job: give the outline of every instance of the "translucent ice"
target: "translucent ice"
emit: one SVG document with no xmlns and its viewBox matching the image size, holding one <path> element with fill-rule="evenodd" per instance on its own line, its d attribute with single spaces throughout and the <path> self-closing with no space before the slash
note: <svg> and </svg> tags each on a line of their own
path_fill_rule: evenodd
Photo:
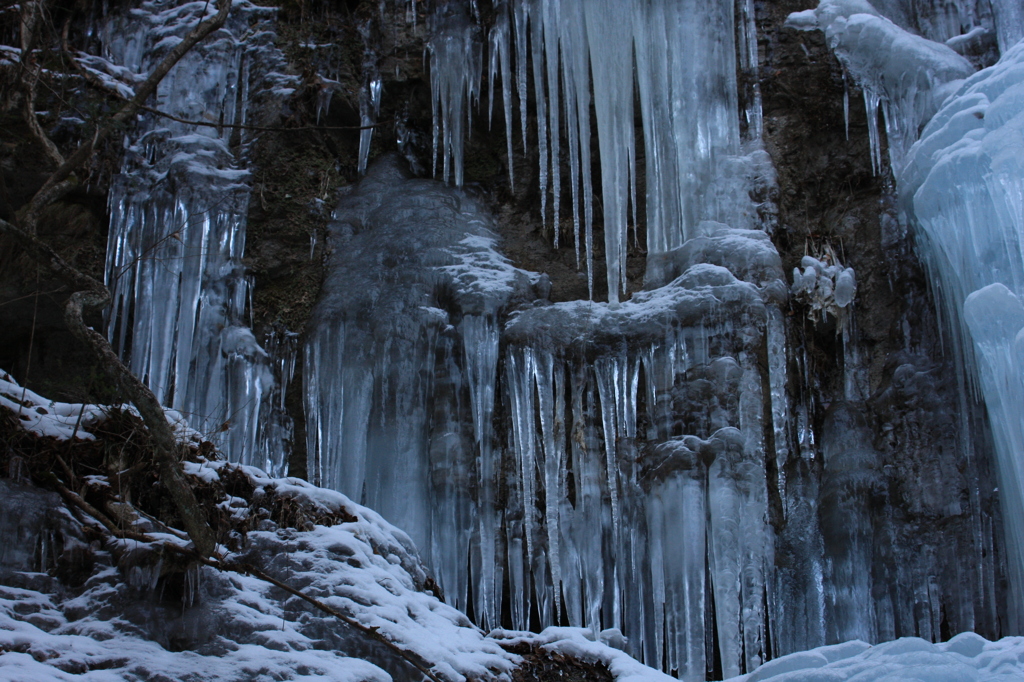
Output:
<svg viewBox="0 0 1024 682">
<path fill-rule="evenodd" d="M 192 423 L 238 461 L 282 464 L 287 454 L 281 449 L 256 455 L 271 445 L 261 440 L 259 421 L 268 419 L 266 399 L 275 384 L 269 358 L 245 324 L 249 284 L 242 265 L 249 194 L 244 159 L 250 136 L 235 129 L 198 126 L 144 113 L 127 139 L 122 171 L 111 181 L 106 280 L 113 297 L 108 330 L 111 341 L 162 402 L 188 415 Z M 245 124 L 256 95 L 272 93 L 279 84 L 275 69 L 284 61 L 269 30 L 270 11 L 239 1 L 223 29 L 188 53 L 161 82 L 152 106 L 184 120 Z M 148 2 L 140 8 L 108 19 L 99 29 L 108 61 L 131 73 L 147 73 L 211 7 L 196 2 L 173 7 Z"/>
<path fill-rule="evenodd" d="M 1019 486 L 1024 465 L 1019 455 L 1024 448 L 1020 417 L 1024 409 L 1016 334 L 1021 325 L 1019 300 L 1024 291 L 1024 162 L 1024 113 L 1024 44 L 1018 44 L 1003 55 L 999 63 L 972 76 L 925 127 L 920 142 L 911 150 L 906 168 L 898 180 L 905 211 L 920 231 L 925 246 L 923 253 L 947 319 L 958 332 L 952 338 L 982 390 L 995 436 L 1001 499 L 1006 510 L 1006 535 L 1011 554 L 1010 573 L 1017 599 L 1024 598 L 1024 543 L 1020 543 L 1023 497 Z"/>
<path fill-rule="evenodd" d="M 975 69 L 971 64 L 945 44 L 932 41 L 910 33 L 883 16 L 867 0 L 823 0 L 815 10 L 808 10 L 791 15 L 786 25 L 803 30 L 819 29 L 824 31 L 829 45 L 845 68 L 862 88 L 868 113 L 869 129 L 876 173 L 880 171 L 881 142 L 875 129 L 879 106 L 884 114 L 890 160 L 894 173 L 899 173 L 906 155 L 921 129 L 949 93 Z"/>
<path fill-rule="evenodd" d="M 333 254 L 323 296 L 316 307 L 305 355 L 307 435 L 310 477 L 315 481 L 364 501 L 407 529 L 427 557 L 452 604 L 465 608 L 471 588 L 483 623 L 498 623 L 502 581 L 497 532 L 502 519 L 495 503 L 499 487 L 495 437 L 492 425 L 498 367 L 497 314 L 514 297 L 532 299 L 531 277 L 513 267 L 496 251 L 490 216 L 470 196 L 433 181 L 407 179 L 396 158 L 386 157 L 370 167 L 364 180 L 342 200 L 329 229 Z M 472 587 L 465 570 L 469 560 L 475 568 Z"/>
</svg>

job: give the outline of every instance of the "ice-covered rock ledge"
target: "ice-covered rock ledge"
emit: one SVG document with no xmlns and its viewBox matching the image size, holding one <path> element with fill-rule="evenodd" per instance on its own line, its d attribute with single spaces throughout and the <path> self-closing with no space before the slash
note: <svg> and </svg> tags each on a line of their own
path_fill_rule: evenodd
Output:
<svg viewBox="0 0 1024 682">
<path fill-rule="evenodd" d="M 898 173 L 911 146 L 917 139 L 920 129 L 933 115 L 946 97 L 974 72 L 974 66 L 949 46 L 911 34 L 884 17 L 866 0 L 822 0 L 816 9 L 793 13 L 787 18 L 786 27 L 802 30 L 822 30 L 835 56 L 862 89 L 867 112 L 873 166 L 877 173 L 882 169 L 881 140 L 877 124 L 879 106 L 884 115 L 891 166 Z"/>
</svg>

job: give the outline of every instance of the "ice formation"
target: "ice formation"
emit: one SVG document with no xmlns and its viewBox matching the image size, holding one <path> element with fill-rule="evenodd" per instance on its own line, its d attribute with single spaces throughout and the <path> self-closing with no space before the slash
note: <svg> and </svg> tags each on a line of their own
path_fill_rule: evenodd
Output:
<svg viewBox="0 0 1024 682">
<path fill-rule="evenodd" d="M 751 670 L 764 661 L 769 644 L 764 626 L 771 557 L 767 512 L 765 459 L 784 465 L 787 455 L 784 401 L 784 348 L 777 305 L 787 297 L 778 256 L 765 232 L 705 221 L 700 236 L 660 260 L 659 269 L 671 281 L 616 306 L 583 301 L 552 305 L 540 298 L 544 282 L 512 267 L 495 251 L 487 215 L 466 194 L 431 181 L 405 179 L 394 160 L 385 159 L 342 199 L 331 227 L 333 259 L 305 356 L 310 469 L 320 484 L 340 488 L 406 528 L 425 554 L 450 602 L 464 608 L 472 600 L 475 618 L 486 628 L 508 619 L 518 630 L 560 622 L 625 632 L 631 653 L 690 679 L 702 678 L 709 665 L 705 640 L 716 641 L 726 674 Z M 511 420 L 510 442 L 498 442 L 495 419 Z M 713 595 L 717 616 L 708 619 L 706 595 Z M 764 429 L 780 433 L 770 452 Z M 758 363 L 768 347 L 768 365 Z"/>
<path fill-rule="evenodd" d="M 590 104 L 595 106 L 609 275 L 609 303 L 544 301 L 544 281 L 511 267 L 497 254 L 485 211 L 464 192 L 406 178 L 388 160 L 341 200 L 332 229 L 332 264 L 305 356 L 310 472 L 409 529 L 453 605 L 468 605 L 484 628 L 506 623 L 520 630 L 560 623 L 619 632 L 627 652 L 688 679 L 700 679 L 717 664 L 726 676 L 753 670 L 769 657 L 853 638 L 880 641 L 912 633 L 937 640 L 945 631 L 995 627 L 998 609 L 986 587 L 996 571 L 987 524 L 976 496 L 966 499 L 979 474 L 955 454 L 947 459 L 964 472 L 945 476 L 933 453 L 901 452 L 943 480 L 897 475 L 867 428 L 866 390 L 852 338 L 844 336 L 846 394 L 827 410 L 792 401 L 788 364 L 802 361 L 786 344 L 782 304 L 790 293 L 818 319 L 828 314 L 850 321 L 858 278 L 833 255 L 806 258 L 788 287 L 770 239 L 772 164 L 757 142 L 757 96 L 748 97 L 746 140 L 740 140 L 732 5 L 672 3 L 567 3 L 523 0 L 496 4 L 487 60 L 477 50 L 484 38 L 469 7 L 448 3 L 433 20 L 431 61 L 439 174 L 458 184 L 461 140 L 487 64 L 492 110 L 500 93 L 511 154 L 514 136 L 529 141 L 526 100 L 536 102 L 544 218 L 561 219 L 557 160 L 566 146 L 577 243 L 588 251 Z M 842 15 L 843 28 L 866 29 L 864 44 L 846 43 L 852 65 L 872 45 L 880 62 L 860 64 L 865 79 L 873 68 L 917 69 L 891 84 L 893 100 L 903 102 L 900 84 L 922 94 L 910 101 L 913 134 L 939 104 L 932 86 L 968 75 L 974 68 L 954 51 L 912 36 L 871 11 Z M 637 92 L 644 132 L 648 258 L 645 288 L 624 302 L 619 283 L 636 178 L 632 93 Z M 875 397 L 896 432 L 911 431 L 947 417 L 922 414 L 937 382 L 925 360 L 907 356 L 898 369 L 899 380 Z M 943 556 L 943 542 L 924 528 L 935 518 L 949 519 L 954 557 Z M 748 39 L 740 51 L 743 69 L 757 68 Z M 807 418 L 817 408 L 827 415 L 820 434 Z M 515 90 L 519 100 L 519 126 L 512 124 Z M 908 512 L 896 495 L 916 497 Z"/>
<path fill-rule="evenodd" d="M 136 128 L 127 139 L 122 172 L 112 181 L 106 277 L 114 302 L 109 318 L 109 336 L 135 373 L 145 381 L 163 403 L 185 413 L 196 428 L 207 433 L 238 459 L 280 471 L 287 455 L 261 425 L 274 416 L 267 399 L 275 384 L 274 364 L 246 324 L 249 287 L 242 264 L 249 193 L 244 157 L 250 134 L 235 128 L 191 125 L 143 111 Z M 182 119 L 229 126 L 246 123 L 254 102 L 276 98 L 288 79 L 272 71 L 282 61 L 267 26 L 268 11 L 243 1 L 235 3 L 226 27 L 193 50 L 162 80 L 154 102 L 155 108 Z M 100 26 L 107 70 L 120 74 L 146 74 L 184 33 L 216 7 L 208 3 L 149 2 L 121 16 L 114 16 Z"/>
<path fill-rule="evenodd" d="M 755 344 L 766 334 L 767 306 L 778 293 L 778 262 L 759 288 L 718 265 L 696 262 L 668 286 L 638 294 L 618 307 L 580 302 L 534 308 L 515 315 L 505 332 L 510 347 L 506 367 L 518 476 L 510 490 L 506 514 L 518 520 L 507 529 L 513 624 L 523 629 L 533 607 L 544 623 L 556 621 L 562 608 L 569 623 L 593 629 L 618 628 L 630 637 L 629 651 L 652 665 L 678 671 L 684 679 L 701 679 L 707 666 L 704 628 L 716 625 L 723 672 L 727 677 L 759 666 L 765 654 L 765 579 L 770 556 L 766 518 L 763 394 L 771 384 L 757 367 Z M 705 594 L 714 594 L 716 621 L 706 620 Z M 771 243 L 753 238 L 772 256 Z"/>
<path fill-rule="evenodd" d="M 495 4 L 497 18 L 489 36 L 490 55 L 488 73 L 493 107 L 495 81 L 500 81 L 510 156 L 512 152 L 512 90 L 517 91 L 523 144 L 527 145 L 527 98 L 536 101 L 542 219 L 552 214 L 556 243 L 561 235 L 562 180 L 559 161 L 563 144 L 567 147 L 575 244 L 585 250 L 589 272 L 592 249 L 591 103 L 596 111 L 609 302 L 615 303 L 625 296 L 625 263 L 628 229 L 636 226 L 636 142 L 634 132 L 634 92 L 638 92 L 646 155 L 646 212 L 648 253 L 657 255 L 677 248 L 694 235 L 701 220 L 716 220 L 740 227 L 748 203 L 745 197 L 738 202 L 722 181 L 743 174 L 728 172 L 729 165 L 756 166 L 742 155 L 737 107 L 734 7 L 732 1 L 623 3 L 600 0 L 585 3 L 554 0 L 511 0 Z M 439 5 L 431 45 L 431 79 L 435 102 L 435 140 L 440 140 L 444 179 L 462 183 L 462 138 L 470 117 L 470 107 L 480 93 L 482 37 L 458 2 Z M 744 24 L 744 68 L 755 69 L 756 49 L 750 46 L 750 28 Z M 760 128 L 759 100 L 755 97 L 747 116 L 754 139 Z"/>
<path fill-rule="evenodd" d="M 823 319 L 829 315 L 837 317 L 849 310 L 856 293 L 856 274 L 853 268 L 841 266 L 831 249 L 822 260 L 809 255 L 803 257 L 799 267 L 794 268 L 792 275 L 793 282 L 790 288 L 791 295 L 808 306 L 808 315 L 813 319 Z"/>
<path fill-rule="evenodd" d="M 946 96 L 974 71 L 974 67 L 947 45 L 912 34 L 883 16 L 867 0 L 822 0 L 817 8 L 789 15 L 787 26 L 804 30 L 821 29 L 824 33 L 831 49 L 862 90 L 867 113 L 873 168 L 877 174 L 882 168 L 882 143 L 878 126 L 878 111 L 882 109 L 891 168 L 898 173 L 912 144 L 916 141 L 921 128 L 931 117 Z"/>
<path fill-rule="evenodd" d="M 994 66 L 972 75 L 926 126 L 898 182 L 907 213 L 925 240 L 924 255 L 949 321 L 959 332 L 953 337 L 966 356 L 986 401 L 995 437 L 1001 499 L 1003 503 L 1013 585 L 1017 599 L 1024 599 L 1024 528 L 1019 524 L 1024 515 L 1024 441 L 1020 416 L 1024 411 L 1024 361 L 1020 355 L 1024 310 L 1019 299 L 1024 295 L 1024 162 L 1024 43 L 1018 43 Z"/>
<path fill-rule="evenodd" d="M 830 406 L 821 435 L 809 421 L 810 406 L 790 401 L 789 363 L 802 361 L 786 344 L 781 304 L 789 293 L 818 316 L 848 314 L 856 296 L 856 274 L 833 259 L 807 257 L 787 287 L 760 202 L 772 182 L 771 162 L 757 143 L 760 116 L 757 92 L 747 94 L 746 139 L 741 136 L 735 71 L 757 69 L 751 2 L 728 2 L 497 0 L 493 25 L 485 36 L 469 3 L 436 3 L 429 45 L 437 175 L 457 186 L 464 183 L 463 149 L 487 69 L 490 108 L 500 96 L 512 156 L 514 136 L 537 136 L 542 216 L 562 239 L 562 154 L 567 154 L 576 252 L 592 254 L 591 132 L 597 133 L 610 302 L 547 303 L 545 279 L 512 267 L 502 255 L 484 205 L 457 189 L 407 177 L 390 157 L 367 169 L 371 130 L 360 135 L 359 167 L 367 176 L 342 197 L 330 229 L 331 264 L 304 351 L 309 472 L 314 481 L 373 507 L 408 531 L 453 607 L 472 610 L 479 625 L 523 629 L 567 622 L 591 632 L 547 630 L 546 643 L 590 653 L 595 633 L 649 663 L 697 681 L 717 664 L 726 676 L 755 670 L 768 657 L 856 637 L 873 642 L 913 633 L 929 638 L 996 622 L 993 557 L 975 500 L 961 491 L 976 486 L 976 471 L 948 471 L 907 494 L 922 518 L 954 518 L 971 529 L 950 540 L 952 559 L 886 496 L 887 465 L 866 427 L 862 392 Z M 116 302 L 109 333 L 157 394 L 207 432 L 226 426 L 222 449 L 280 474 L 288 432 L 282 401 L 295 359 L 294 337 L 258 343 L 244 323 L 248 288 L 241 265 L 248 194 L 244 158 L 248 137 L 230 129 L 191 126 L 143 114 L 113 191 L 109 280 Z M 1024 323 L 1019 180 L 1022 48 L 1008 50 L 1000 66 L 967 79 L 974 68 L 951 48 L 913 35 L 882 16 L 907 19 L 905 4 L 826 0 L 817 9 L 792 16 L 790 25 L 823 29 L 847 70 L 864 89 L 869 114 L 884 108 L 891 160 L 917 218 L 936 245 L 933 268 L 952 297 L 948 316 L 970 324 L 992 413 L 1006 412 L 996 431 L 1003 452 L 1018 452 L 1024 383 L 998 393 L 997 379 L 1020 376 L 1017 331 Z M 230 25 L 167 77 L 156 107 L 176 116 L 222 124 L 245 122 L 253 101 L 285 95 L 293 83 L 279 74 L 259 8 L 237 1 Z M 85 65 L 126 87 L 203 12 L 203 3 L 150 3 L 106 27 L 107 59 Z M 747 679 L 804 679 L 819 667 L 836 680 L 852 676 L 862 658 L 920 654 L 915 643 L 887 651 L 856 646 L 779 659 Z M 645 289 L 628 300 L 623 281 L 628 228 L 637 225 L 635 112 L 643 126 L 647 268 Z M 924 364 L 907 357 L 878 399 L 882 405 L 926 402 L 934 379 Z M 315 530 L 287 546 L 331 578 L 307 576 L 327 592 L 348 578 L 327 562 L 337 533 Z M 40 415 L 41 399 L 8 389 L 0 399 L 11 409 L 32 409 L 35 428 L 66 436 L 74 406 L 53 406 L 53 420 Z M 1024 518 L 1019 463 L 1004 455 L 1002 490 L 1009 516 Z M 376 120 L 381 81 L 369 68 L 359 106 L 363 124 Z M 74 644 L 62 631 L 42 647 L 63 661 Z M 384 556 L 365 554 L 387 582 L 404 579 Z M 961 651 L 932 646 L 936 666 L 960 664 Z M 907 154 L 919 129 L 957 87 L 960 91 L 925 129 L 925 140 Z M 443 624 L 431 635 L 435 653 L 459 639 Z M 968 646 L 995 653 L 972 669 L 999 674 L 997 646 Z M 623 665 L 621 677 L 654 675 L 603 650 L 598 654 Z M 961 46 L 949 24 L 933 21 L 930 36 Z M 926 422 L 914 413 L 892 411 L 915 428 Z M 876 167 L 881 167 L 878 125 L 871 132 Z M 272 657 L 267 665 L 283 671 L 297 659 Z M 528 99 L 537 107 L 536 132 L 527 125 Z M 34 642 L 37 633 L 20 623 L 11 630 Z M 1013 16 L 1012 3 L 996 3 L 996 14 Z M 1000 22 L 1000 40 L 1017 29 Z M 2 665 L 36 665 L 19 656 Z M 228 660 L 244 666 L 248 649 Z"/>
<path fill-rule="evenodd" d="M 493 548 L 499 524 L 495 434 L 493 430 L 500 313 L 514 298 L 532 301 L 534 277 L 514 268 L 497 251 L 488 213 L 467 195 L 430 181 L 407 179 L 395 158 L 386 158 L 374 165 L 356 189 L 344 197 L 329 228 L 333 256 L 323 295 L 313 314 L 313 327 L 305 351 L 306 408 L 310 476 L 320 485 L 337 488 L 402 524 L 431 561 L 452 604 L 464 608 L 469 595 L 465 564 L 472 550 L 473 565 L 492 574 L 473 595 L 483 623 L 498 623 L 500 602 L 494 589 L 499 582 Z"/>
</svg>

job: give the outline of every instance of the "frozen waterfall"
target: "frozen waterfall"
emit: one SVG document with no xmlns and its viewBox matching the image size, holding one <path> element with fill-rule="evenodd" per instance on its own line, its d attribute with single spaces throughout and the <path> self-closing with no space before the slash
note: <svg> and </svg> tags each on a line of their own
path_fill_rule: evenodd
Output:
<svg viewBox="0 0 1024 682">
<path fill-rule="evenodd" d="M 309 478 L 373 508 L 410 533 L 450 604 L 471 614 L 479 626 L 527 629 L 557 624 L 587 627 L 641 659 L 690 680 L 738 675 L 782 654 L 856 638 L 876 642 L 910 634 L 936 640 L 959 631 L 999 628 L 992 518 L 981 511 L 983 477 L 958 449 L 960 416 L 934 398 L 945 377 L 909 348 L 869 403 L 856 346 L 858 274 L 831 254 L 806 255 L 790 279 L 773 244 L 775 171 L 761 144 L 761 103 L 755 86 L 740 99 L 736 71 L 757 74 L 757 44 L 751 0 L 495 0 L 486 26 L 474 2 L 436 3 L 428 20 L 434 180 L 412 178 L 393 155 L 370 161 L 371 130 L 359 131 L 359 182 L 343 189 L 329 226 L 328 273 L 301 346 Z M 282 75 L 264 9 L 238 0 L 227 27 L 191 54 L 163 82 L 153 108 L 200 126 L 145 112 L 126 141 L 124 167 L 112 186 L 108 278 L 114 298 L 109 337 L 165 403 L 184 413 L 234 458 L 284 475 L 290 431 L 283 400 L 301 344 L 291 333 L 257 340 L 247 321 L 250 289 L 242 263 L 249 196 L 245 123 L 257 105 L 288 95 L 296 79 Z M 791 27 L 823 30 L 846 72 L 864 90 L 875 170 L 882 173 L 885 141 L 908 219 L 920 227 L 946 317 L 964 330 L 953 341 L 975 363 L 994 427 L 1015 590 L 1024 589 L 1024 519 L 1023 414 L 1024 159 L 1024 46 L 1006 47 L 1023 31 L 1017 4 L 957 2 L 827 0 L 790 18 Z M 539 214 L 558 244 L 571 238 L 594 293 L 594 216 L 602 215 L 609 301 L 550 302 L 548 277 L 515 267 L 505 256 L 487 201 L 464 190 L 466 141 L 472 126 L 503 114 L 510 160 L 518 145 L 538 149 Z M 150 2 L 103 27 L 106 60 L 129 86 L 208 9 L 201 3 Z M 816 406 L 807 352 L 788 338 L 793 301 L 811 324 L 835 325 L 846 391 Z M 871 410 L 885 414 L 887 433 L 907 434 L 939 423 L 948 440 L 937 452 L 919 452 L 912 437 L 893 447 L 904 460 L 889 460 L 868 423 Z M 365 127 L 381 116 L 382 79 L 375 62 L 365 72 L 358 118 Z M 979 73 L 958 48 L 996 36 L 1005 53 L 1000 64 Z M 630 248 L 647 251 L 644 289 L 626 291 L 625 262 Z"/>
<path fill-rule="evenodd" d="M 990 521 L 977 500 L 978 473 L 953 442 L 939 454 L 906 448 L 907 461 L 924 462 L 924 473 L 894 471 L 866 426 L 869 408 L 853 332 L 857 278 L 852 268 L 806 256 L 790 287 L 771 239 L 774 169 L 759 143 L 760 111 L 756 92 L 740 113 L 735 70 L 757 68 L 751 33 L 749 4 L 672 2 L 594 3 L 513 0 L 495 3 L 492 26 L 480 26 L 470 4 L 447 3 L 431 19 L 430 55 L 436 175 L 457 187 L 406 177 L 392 158 L 378 163 L 340 201 L 330 232 L 333 257 L 305 350 L 309 465 L 316 482 L 338 488 L 410 531 L 451 604 L 471 610 L 479 624 L 521 629 L 563 623 L 621 634 L 628 652 L 689 680 L 751 671 L 769 657 L 853 638 L 881 641 L 909 634 L 935 639 L 967 629 L 996 627 Z M 462 191 L 464 141 L 486 85 L 489 114 L 504 112 L 510 156 L 519 137 L 539 150 L 540 213 L 562 240 L 562 209 L 569 202 L 578 256 L 592 253 L 592 171 L 600 170 L 609 300 L 549 303 L 544 278 L 512 267 L 501 254 L 486 207 Z M 921 125 L 974 68 L 952 49 L 909 34 L 865 4 L 826 2 L 836 10 L 802 13 L 791 21 L 802 28 L 827 28 L 846 69 L 864 86 L 870 111 L 885 109 L 891 159 L 901 167 Z M 792 371 L 808 362 L 787 344 L 785 307 L 790 290 L 818 319 L 841 318 L 846 392 L 831 405 L 812 406 L 808 388 L 788 385 Z M 906 355 L 892 384 L 872 398 L 902 434 L 936 419 L 959 423 L 927 400 L 940 381 L 924 359 Z M 623 278 L 627 238 L 642 214 L 646 225 L 647 265 L 644 291 L 626 293 Z M 599 157 L 591 168 L 591 108 Z M 953 529 L 945 536 L 930 528 L 936 518 Z M 872 143 L 880 170 L 881 130 Z"/>
<path fill-rule="evenodd" d="M 115 301 L 108 321 L 111 341 L 162 402 L 188 415 L 192 425 L 242 461 L 256 464 L 278 474 L 285 474 L 288 419 L 281 406 L 280 385 L 289 379 L 287 353 L 272 359 L 256 340 L 246 321 L 250 286 L 242 266 L 249 195 L 244 159 L 251 133 L 230 126 L 246 123 L 254 102 L 286 94 L 287 77 L 272 72 L 282 59 L 267 25 L 274 13 L 245 2 L 236 3 L 225 28 L 186 55 L 160 84 L 153 107 L 176 118 L 217 125 L 191 125 L 144 110 L 135 131 L 127 138 L 123 167 L 111 186 L 106 278 Z M 112 17 L 100 27 L 108 70 L 140 80 L 185 33 L 215 7 L 202 3 L 149 2 L 123 16 Z"/>
<path fill-rule="evenodd" d="M 924 252 L 949 322 L 958 330 L 954 340 L 962 350 L 984 397 L 995 436 L 1001 501 L 1004 505 L 1013 592 L 1018 601 L 1013 612 L 1019 615 L 1024 604 L 1024 526 L 1024 439 L 1021 416 L 1024 411 L 1024 358 L 1021 354 L 1024 323 L 1024 162 L 1024 41 L 1008 51 L 997 64 L 970 77 L 955 96 L 950 98 L 925 128 L 920 141 L 913 149 L 899 185 L 907 213 L 926 241 Z M 1019 621 L 1012 626 L 1018 631 L 1024 624 Z"/>
</svg>

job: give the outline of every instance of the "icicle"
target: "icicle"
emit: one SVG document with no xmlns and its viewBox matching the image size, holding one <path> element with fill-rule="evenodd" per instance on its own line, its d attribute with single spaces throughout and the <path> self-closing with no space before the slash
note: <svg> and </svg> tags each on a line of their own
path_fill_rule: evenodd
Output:
<svg viewBox="0 0 1024 682">
<path fill-rule="evenodd" d="M 523 147 L 527 150 L 527 64 L 528 56 L 527 52 L 529 15 L 530 5 L 527 0 L 520 0 L 513 3 L 513 13 L 515 33 L 516 72 L 516 81 L 520 110 L 520 120 L 522 135 Z"/>
<path fill-rule="evenodd" d="M 867 115 L 867 119 L 872 170 L 873 175 L 878 175 L 881 171 L 883 167 L 881 147 L 881 140 L 878 122 L 879 110 L 879 96 L 867 87 L 863 87 L 863 96 Z"/>
<path fill-rule="evenodd" d="M 621 28 L 632 24 L 628 7 L 610 0 L 597 0 L 584 3 L 583 11 L 587 28 L 594 88 L 594 103 L 597 117 L 601 167 L 605 246 L 607 269 L 608 301 L 617 306 L 620 296 L 620 287 L 625 265 L 625 238 L 627 227 L 628 186 L 631 169 L 629 165 L 633 155 L 633 96 L 624 94 L 632 91 L 632 36 Z"/>
<path fill-rule="evenodd" d="M 849 141 L 849 126 L 850 116 L 849 93 L 849 84 L 845 69 L 842 71 L 844 88 L 843 99 L 844 121 L 845 140 Z"/>
<path fill-rule="evenodd" d="M 500 525 L 497 507 L 496 473 L 500 462 L 500 452 L 494 451 L 492 422 L 497 376 L 499 341 L 498 328 L 494 316 L 465 316 L 461 325 L 467 381 L 470 394 L 474 436 L 478 449 L 478 495 L 475 513 L 478 525 L 479 570 L 476 576 L 475 602 L 478 623 L 485 629 L 498 626 L 501 621 L 501 582 L 499 578 L 497 547 L 497 532 Z"/>
<path fill-rule="evenodd" d="M 553 212 L 554 247 L 558 249 L 560 238 L 560 195 L 561 183 L 560 160 L 560 140 L 561 136 L 559 90 L 559 11 L 560 3 L 555 0 L 542 0 L 542 14 L 544 30 L 544 47 L 547 78 L 548 108 L 549 123 L 547 127 L 550 135 L 550 175 L 552 192 Z"/>
<path fill-rule="evenodd" d="M 506 134 L 508 167 L 510 187 L 514 191 L 514 172 L 513 143 L 512 92 L 511 57 L 511 29 L 508 2 L 504 0 L 495 3 L 495 23 L 490 32 L 490 62 L 489 85 L 490 89 L 488 119 L 490 123 L 494 84 L 500 69 L 504 118 Z"/>
<path fill-rule="evenodd" d="M 530 9 L 530 57 L 533 69 L 534 95 L 536 104 L 537 144 L 539 155 L 539 188 L 541 204 L 541 216 L 542 226 L 546 224 L 547 214 L 546 210 L 547 202 L 549 173 L 552 163 L 549 153 L 549 138 L 548 134 L 549 114 L 547 99 L 545 91 L 545 57 L 554 60 L 554 68 L 557 68 L 557 50 L 552 54 L 545 54 L 544 13 L 543 0 L 533 0 Z M 557 136 L 557 130 L 552 132 Z"/>
<path fill-rule="evenodd" d="M 382 85 L 381 77 L 372 71 L 367 77 L 367 81 L 363 89 L 360 93 L 359 103 L 360 109 L 360 124 L 363 128 L 360 132 L 360 139 L 357 171 L 361 174 L 365 174 L 373 132 L 373 127 L 376 123 L 380 108 Z"/>
<path fill-rule="evenodd" d="M 472 107 L 479 97 L 480 82 L 482 77 L 482 48 L 478 40 L 477 29 L 463 7 L 455 4 L 436 7 L 431 19 L 431 35 L 428 45 L 430 56 L 430 77 L 432 96 L 434 141 L 433 150 L 433 168 L 436 176 L 437 157 L 440 153 L 442 163 L 442 178 L 459 186 L 463 185 L 464 142 L 469 133 Z"/>
</svg>

